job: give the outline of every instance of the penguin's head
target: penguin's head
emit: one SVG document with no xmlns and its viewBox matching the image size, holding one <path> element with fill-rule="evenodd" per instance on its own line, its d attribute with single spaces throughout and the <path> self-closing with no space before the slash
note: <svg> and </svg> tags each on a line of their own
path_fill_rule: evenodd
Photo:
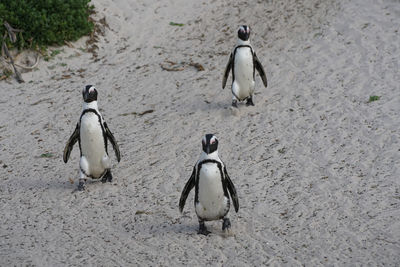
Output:
<svg viewBox="0 0 400 267">
<path fill-rule="evenodd" d="M 202 142 L 202 146 L 203 150 L 206 154 L 210 154 L 218 150 L 218 140 L 216 136 L 212 134 L 207 134 L 203 137 Z"/>
<path fill-rule="evenodd" d="M 97 93 L 98 95 L 96 88 L 92 85 L 86 85 L 82 92 L 83 96 L 84 102 L 89 103 L 93 101 L 97 101 Z"/>
<path fill-rule="evenodd" d="M 239 27 L 238 34 L 238 38 L 244 41 L 248 41 L 250 36 L 250 28 L 248 26 L 244 25 L 243 25 Z"/>
</svg>

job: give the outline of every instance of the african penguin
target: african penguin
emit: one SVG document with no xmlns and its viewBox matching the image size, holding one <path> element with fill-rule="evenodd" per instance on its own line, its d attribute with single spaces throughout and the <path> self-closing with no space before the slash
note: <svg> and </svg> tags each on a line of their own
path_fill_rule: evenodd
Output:
<svg viewBox="0 0 400 267">
<path fill-rule="evenodd" d="M 120 153 L 118 145 L 114 137 L 103 118 L 98 109 L 97 100 L 97 91 L 95 87 L 91 85 L 87 85 L 83 90 L 83 110 L 74 132 L 69 139 L 65 147 L 63 157 L 64 162 L 67 163 L 71 152 L 75 143 L 78 141 L 80 150 L 80 177 L 78 186 L 78 190 L 81 191 L 85 189 L 85 184 L 87 177 L 95 179 L 102 178 L 103 183 L 112 181 L 111 166 L 110 159 L 108 155 L 107 142 L 109 140 L 113 146 L 117 160 L 120 162 Z"/>
<path fill-rule="evenodd" d="M 267 78 L 263 67 L 252 47 L 249 40 L 250 34 L 250 28 L 245 25 L 239 26 L 238 35 L 238 42 L 230 56 L 229 60 L 225 69 L 222 83 L 222 87 L 224 90 L 231 68 L 232 70 L 232 106 L 237 108 L 237 102 L 240 101 L 247 100 L 246 103 L 247 106 L 251 105 L 254 106 L 253 100 L 253 96 L 255 85 L 255 70 L 257 70 L 260 75 L 265 87 L 267 87 Z"/>
<path fill-rule="evenodd" d="M 238 212 L 239 204 L 236 190 L 228 174 L 225 166 L 218 155 L 218 142 L 217 137 L 212 134 L 206 134 L 202 140 L 202 145 L 203 151 L 199 159 L 195 165 L 192 173 L 182 192 L 179 203 L 180 212 L 182 213 L 186 200 L 192 188 L 195 187 L 195 193 L 194 204 L 199 223 L 199 227 L 198 234 L 208 235 L 210 233 L 205 226 L 205 221 L 219 220 L 223 219 L 222 230 L 229 230 L 231 226 L 230 221 L 227 216 L 230 206 L 230 196 L 236 212 Z"/>
</svg>

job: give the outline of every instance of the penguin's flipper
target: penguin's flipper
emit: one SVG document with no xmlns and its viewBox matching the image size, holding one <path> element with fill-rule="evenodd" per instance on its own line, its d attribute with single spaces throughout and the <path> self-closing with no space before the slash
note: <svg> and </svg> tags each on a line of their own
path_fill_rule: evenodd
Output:
<svg viewBox="0 0 400 267">
<path fill-rule="evenodd" d="M 265 87 L 267 87 L 267 79 L 265 71 L 261 63 L 257 57 L 255 52 L 254 51 L 253 58 L 254 64 L 262 80 Z"/>
<path fill-rule="evenodd" d="M 224 89 L 226 85 L 227 80 L 229 75 L 229 73 L 232 67 L 233 61 L 233 53 L 231 53 L 229 60 L 226 66 L 223 78 L 222 84 L 222 88 Z"/>
<path fill-rule="evenodd" d="M 116 157 L 118 162 L 120 162 L 120 158 L 121 159 L 119 147 L 117 143 L 115 138 L 112 133 L 108 127 L 108 126 L 105 121 L 104 123 L 104 127 L 106 136 L 111 143 L 115 152 Z"/>
<path fill-rule="evenodd" d="M 186 200 L 190 192 L 193 188 L 195 185 L 195 177 L 196 167 L 194 167 L 191 175 L 182 192 L 181 195 L 179 202 L 179 209 L 181 213 L 182 213 Z"/>
<path fill-rule="evenodd" d="M 63 159 L 66 164 L 68 160 L 70 156 L 70 154 L 71 152 L 75 143 L 79 140 L 80 132 L 80 127 L 78 122 L 77 125 L 73 133 L 69 139 L 65 147 L 63 155 Z"/>
<path fill-rule="evenodd" d="M 224 171 L 225 177 L 226 185 L 230 194 L 236 212 L 238 212 L 239 208 L 239 203 L 237 195 L 236 190 L 227 172 L 226 167 L 224 167 Z"/>
</svg>

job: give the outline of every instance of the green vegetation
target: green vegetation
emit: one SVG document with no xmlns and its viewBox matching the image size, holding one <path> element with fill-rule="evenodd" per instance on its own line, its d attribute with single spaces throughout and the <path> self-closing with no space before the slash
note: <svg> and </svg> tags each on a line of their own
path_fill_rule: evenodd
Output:
<svg viewBox="0 0 400 267">
<path fill-rule="evenodd" d="M 47 61 L 48 61 L 56 56 L 62 52 L 64 52 L 64 50 L 54 49 L 56 50 L 51 51 L 51 53 L 49 54 L 46 53 L 44 56 L 44 60 Z"/>
<path fill-rule="evenodd" d="M 7 78 L 11 76 L 13 72 L 11 72 L 13 71 L 7 68 L 4 68 L 2 72 L 3 76 L 5 76 Z"/>
<path fill-rule="evenodd" d="M 53 157 L 53 154 L 51 153 L 44 153 L 39 156 L 42 158 L 49 158 Z"/>
<path fill-rule="evenodd" d="M 380 98 L 380 96 L 372 95 L 374 96 L 370 96 L 369 99 L 368 103 L 369 101 L 369 103 L 375 101 L 379 100 Z"/>
<path fill-rule="evenodd" d="M 179 23 L 171 22 L 168 24 L 172 26 L 177 26 L 181 27 L 185 25 L 183 23 Z"/>
<path fill-rule="evenodd" d="M 89 20 L 89 16 L 94 7 L 89 5 L 90 0 L 17 0 L 0 0 L 0 44 L 2 43 L 6 29 L 4 25 L 5 20 L 15 29 L 23 30 L 17 33 L 17 42 L 13 44 L 10 43 L 9 38 L 5 38 L 9 47 L 13 46 L 20 48 L 43 48 L 49 45 L 61 45 L 67 40 L 76 40 L 81 36 L 89 34 L 93 28 L 93 23 Z"/>
</svg>

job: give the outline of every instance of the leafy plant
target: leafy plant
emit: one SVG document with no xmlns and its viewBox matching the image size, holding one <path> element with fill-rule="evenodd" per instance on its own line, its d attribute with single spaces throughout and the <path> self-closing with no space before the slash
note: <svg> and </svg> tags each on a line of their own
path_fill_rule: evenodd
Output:
<svg viewBox="0 0 400 267">
<path fill-rule="evenodd" d="M 380 96 L 372 95 L 374 96 L 370 96 L 369 99 L 368 103 L 369 101 L 369 103 L 375 101 L 379 100 L 380 98 Z"/>
<path fill-rule="evenodd" d="M 12 75 L 12 70 L 8 69 L 9 68 L 4 68 L 3 71 L 3 75 L 6 77 L 8 77 Z"/>
<path fill-rule="evenodd" d="M 177 26 L 181 27 L 185 25 L 183 23 L 179 23 L 171 22 L 168 24 L 172 26 Z"/>
<path fill-rule="evenodd" d="M 67 40 L 76 40 L 81 36 L 89 34 L 93 28 L 93 23 L 89 20 L 89 16 L 94 6 L 89 6 L 90 0 L 17 0 L 1 0 L 0 5 L 0 44 L 2 43 L 6 29 L 3 21 L 7 21 L 13 28 L 23 30 L 17 34 L 17 42 L 12 45 L 21 48 L 43 48 L 49 45 L 61 45 Z M 8 46 L 11 46 L 8 40 L 7 42 Z"/>
</svg>

